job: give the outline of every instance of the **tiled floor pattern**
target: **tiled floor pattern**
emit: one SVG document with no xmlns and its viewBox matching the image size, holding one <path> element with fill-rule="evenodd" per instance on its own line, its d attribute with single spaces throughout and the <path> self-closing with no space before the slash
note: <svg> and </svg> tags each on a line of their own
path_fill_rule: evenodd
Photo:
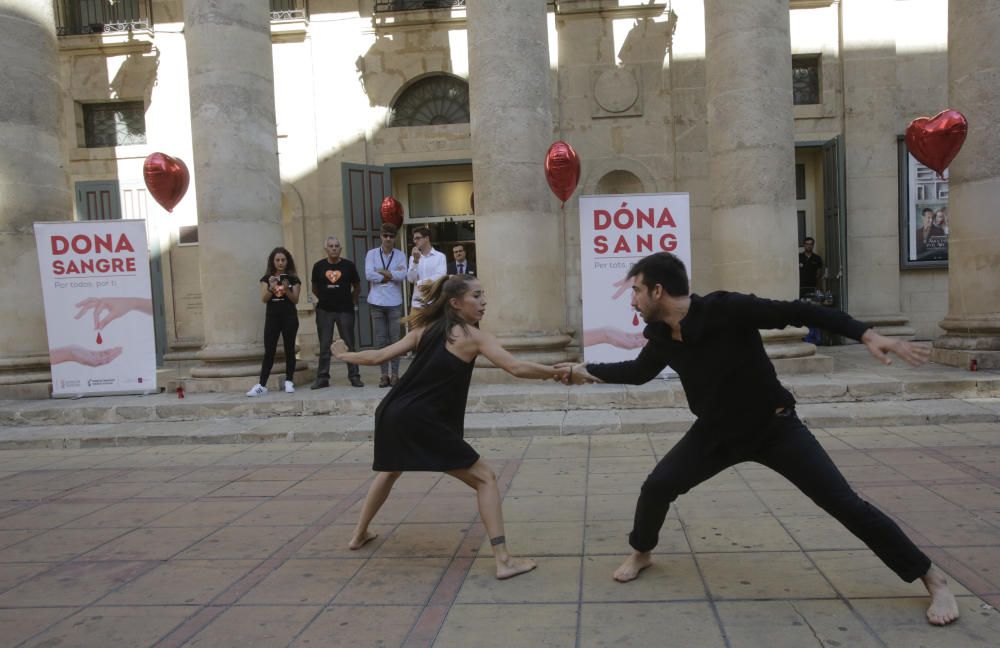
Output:
<svg viewBox="0 0 1000 648">
<path fill-rule="evenodd" d="M 370 443 L 188 445 L 70 450 L 15 450 L 0 452 L 0 645 L 7 646 L 533 646 L 994 646 L 1000 632 L 1000 497 L 1000 425 L 967 425 L 813 430 L 860 493 L 890 513 L 954 580 L 964 616 L 954 628 L 932 628 L 922 621 L 924 602 L 921 585 L 900 583 L 870 552 L 777 474 L 749 463 L 728 471 L 681 498 L 666 521 L 655 565 L 630 585 L 615 584 L 609 576 L 623 555 L 637 490 L 650 467 L 679 437 L 672 434 L 476 439 L 475 444 L 500 475 L 508 537 L 514 551 L 537 558 L 539 570 L 510 581 L 496 582 L 473 494 L 455 479 L 435 474 L 406 474 L 376 521 L 379 539 L 355 553 L 345 547 L 370 478 Z"/>
</svg>

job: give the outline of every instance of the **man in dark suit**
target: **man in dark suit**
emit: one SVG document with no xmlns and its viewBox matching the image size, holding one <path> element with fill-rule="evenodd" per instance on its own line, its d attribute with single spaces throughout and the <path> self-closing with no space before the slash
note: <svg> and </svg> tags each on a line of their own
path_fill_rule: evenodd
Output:
<svg viewBox="0 0 1000 648">
<path fill-rule="evenodd" d="M 468 261 L 466 251 L 463 244 L 459 243 L 453 247 L 453 254 L 454 262 L 449 262 L 447 266 L 447 272 L 449 275 L 464 274 L 476 276 L 476 268 L 475 263 Z"/>
</svg>

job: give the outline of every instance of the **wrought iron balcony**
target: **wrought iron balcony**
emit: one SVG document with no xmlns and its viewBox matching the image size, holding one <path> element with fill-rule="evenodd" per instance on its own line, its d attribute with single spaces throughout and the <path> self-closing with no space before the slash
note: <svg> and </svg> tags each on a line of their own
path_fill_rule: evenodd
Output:
<svg viewBox="0 0 1000 648">
<path fill-rule="evenodd" d="M 270 18 L 272 22 L 288 21 L 293 20 L 304 20 L 308 19 L 308 0 L 270 0 Z"/>
<path fill-rule="evenodd" d="M 152 28 L 152 0 L 55 0 L 54 9 L 58 36 L 70 35 L 131 32 L 137 30 L 148 30 Z"/>
<path fill-rule="evenodd" d="M 375 5 L 375 13 L 436 9 L 459 7 L 463 7 L 467 4 L 465 0 L 376 0 Z"/>
</svg>

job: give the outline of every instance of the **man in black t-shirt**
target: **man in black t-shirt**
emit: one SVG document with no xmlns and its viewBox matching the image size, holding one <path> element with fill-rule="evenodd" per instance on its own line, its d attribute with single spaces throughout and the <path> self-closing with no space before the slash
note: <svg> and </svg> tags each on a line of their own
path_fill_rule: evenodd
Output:
<svg viewBox="0 0 1000 648">
<path fill-rule="evenodd" d="M 930 348 L 883 336 L 843 312 L 800 301 L 775 301 L 744 294 L 717 291 L 703 296 L 690 293 L 685 265 L 670 253 L 657 253 L 641 259 L 626 275 L 633 283 L 631 304 L 647 324 L 644 334 L 648 341 L 635 360 L 616 363 L 588 363 L 556 365 L 569 370 L 565 381 L 642 384 L 656 377 L 667 365 L 678 373 L 689 407 L 697 418 L 690 430 L 663 456 L 641 487 L 629 541 L 633 551 L 613 576 L 622 583 L 635 579 L 652 561 L 651 554 L 671 504 L 680 495 L 739 462 L 752 461 L 776 470 L 862 541 L 904 581 L 922 580 L 932 598 L 926 616 L 933 625 L 945 625 L 957 619 L 960 613 L 945 576 L 890 518 L 856 494 L 822 447 L 796 415 L 794 396 L 779 382 L 758 330 L 804 325 L 825 328 L 862 342 L 874 358 L 889 365 L 889 351 L 915 366 L 928 362 Z"/>
<path fill-rule="evenodd" d="M 813 294 L 820 286 L 821 276 L 823 265 L 823 261 L 821 257 L 813 252 L 815 244 L 815 240 L 811 237 L 806 237 L 803 241 L 803 252 L 799 254 L 799 273 L 800 297 Z"/>
<path fill-rule="evenodd" d="M 350 350 L 356 350 L 354 337 L 355 311 L 360 293 L 360 277 L 354 263 L 341 257 L 342 244 L 335 236 L 327 237 L 325 245 L 327 256 L 314 264 L 311 275 L 312 292 L 317 297 L 316 320 L 320 351 L 317 375 L 311 389 L 317 389 L 329 386 L 331 353 L 334 325 Z M 357 364 L 348 364 L 348 378 L 353 387 L 363 387 Z"/>
</svg>

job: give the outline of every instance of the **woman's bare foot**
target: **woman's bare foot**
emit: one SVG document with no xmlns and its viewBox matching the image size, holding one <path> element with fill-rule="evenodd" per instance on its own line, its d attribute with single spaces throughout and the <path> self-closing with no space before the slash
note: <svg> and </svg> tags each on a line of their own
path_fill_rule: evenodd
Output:
<svg viewBox="0 0 1000 648">
<path fill-rule="evenodd" d="M 650 552 L 642 552 L 634 551 L 614 573 L 613 577 L 616 581 L 624 583 L 635 579 L 639 576 L 640 572 L 651 565 L 652 561 Z"/>
<path fill-rule="evenodd" d="M 354 535 L 349 543 L 349 549 L 353 550 L 357 550 L 376 538 L 378 534 L 370 531 L 366 531 L 363 536 Z"/>
<path fill-rule="evenodd" d="M 497 562 L 497 570 L 496 575 L 497 579 L 502 580 L 510 578 L 530 571 L 536 568 L 536 563 L 530 559 L 509 557 L 505 562 Z"/>
<path fill-rule="evenodd" d="M 931 596 L 931 603 L 926 613 L 926 617 L 931 624 L 941 626 L 947 625 L 958 619 L 959 612 L 956 600 L 949 587 L 945 574 L 932 564 L 927 573 L 921 579 Z"/>
</svg>

